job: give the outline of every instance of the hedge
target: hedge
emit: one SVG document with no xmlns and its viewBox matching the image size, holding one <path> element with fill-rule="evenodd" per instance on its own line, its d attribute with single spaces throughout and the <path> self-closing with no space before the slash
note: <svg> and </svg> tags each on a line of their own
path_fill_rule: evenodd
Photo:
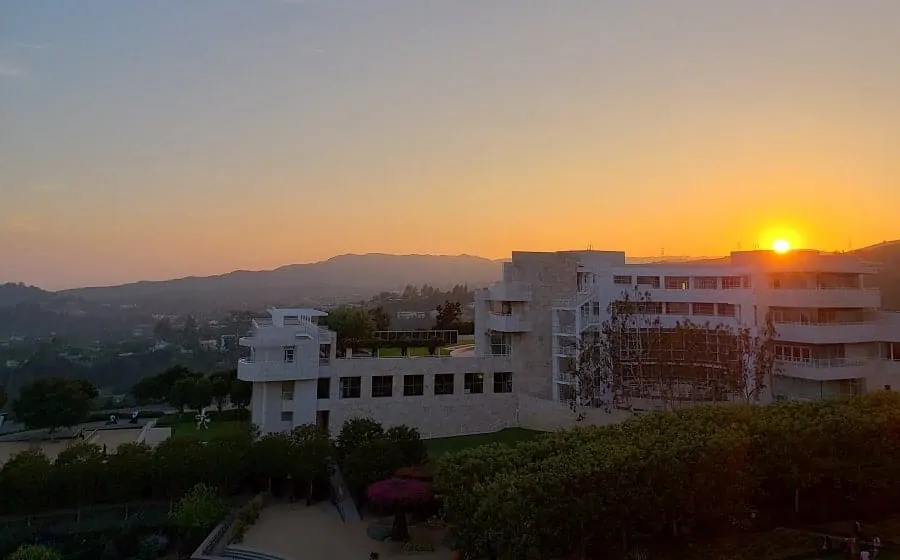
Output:
<svg viewBox="0 0 900 560">
<path fill-rule="evenodd" d="M 457 541 L 466 553 L 509 558 L 535 558 L 558 554 L 588 554 L 633 546 L 635 540 L 650 544 L 725 535 L 739 531 L 839 518 L 883 515 L 900 508 L 900 394 L 881 392 L 842 401 L 778 404 L 764 407 L 735 405 L 699 407 L 672 413 L 653 413 L 613 426 L 580 428 L 553 434 L 513 446 L 491 445 L 449 455 L 440 462 L 436 482 L 448 521 L 453 525 Z"/>
</svg>

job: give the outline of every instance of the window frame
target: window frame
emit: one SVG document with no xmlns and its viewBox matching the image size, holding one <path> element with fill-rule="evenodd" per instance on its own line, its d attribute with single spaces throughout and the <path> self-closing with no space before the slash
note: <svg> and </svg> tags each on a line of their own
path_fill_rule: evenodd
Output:
<svg viewBox="0 0 900 560">
<path fill-rule="evenodd" d="M 284 363 L 294 363 L 296 360 L 296 346 L 283 346 L 283 359 Z"/>
<path fill-rule="evenodd" d="M 339 378 L 339 399 L 356 399 L 361 398 L 361 390 L 362 380 L 361 376 L 348 376 Z"/>
<path fill-rule="evenodd" d="M 406 374 L 403 378 L 403 396 L 405 397 L 424 396 L 424 374 Z"/>
<path fill-rule="evenodd" d="M 470 372 L 464 374 L 464 394 L 484 394 L 484 373 L 480 372 Z"/>
<path fill-rule="evenodd" d="M 372 376 L 370 379 L 370 396 L 373 398 L 389 398 L 393 396 L 393 375 L 383 375 L 379 376 Z"/>
<path fill-rule="evenodd" d="M 513 392 L 513 376 L 512 372 L 506 371 L 502 371 L 493 373 L 493 392 L 496 394 L 509 394 Z M 498 386 L 502 389 L 498 391 Z M 497 377 L 499 376 L 505 376 L 503 377 Z"/>
<path fill-rule="evenodd" d="M 289 422 L 293 424 L 293 411 L 291 410 L 282 410 L 281 413 L 281 421 L 284 422 Z"/>
<path fill-rule="evenodd" d="M 455 377 L 453 373 L 434 374 L 434 384 L 433 391 L 435 396 L 450 395 L 454 394 Z M 449 378 L 449 384 L 448 381 L 448 376 Z"/>
</svg>

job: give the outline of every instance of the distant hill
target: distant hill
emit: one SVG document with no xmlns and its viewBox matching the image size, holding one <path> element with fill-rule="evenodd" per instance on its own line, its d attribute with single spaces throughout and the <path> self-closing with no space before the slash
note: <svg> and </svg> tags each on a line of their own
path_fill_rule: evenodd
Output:
<svg viewBox="0 0 900 560">
<path fill-rule="evenodd" d="M 501 263 L 485 258 L 467 255 L 451 256 L 427 255 L 397 255 L 372 253 L 340 255 L 321 262 L 289 265 L 266 271 L 236 271 L 218 276 L 192 277 L 162 281 L 145 281 L 118 286 L 82 288 L 59 292 L 89 302 L 116 305 L 139 305 L 145 309 L 164 313 L 209 312 L 239 308 L 258 309 L 273 305 L 321 305 L 330 301 L 366 299 L 382 291 L 398 290 L 409 284 L 419 285 L 428 284 L 438 288 L 451 287 L 455 284 L 467 284 L 473 288 L 500 279 Z"/>
<path fill-rule="evenodd" d="M 53 299 L 54 293 L 43 290 L 33 286 L 29 286 L 19 283 L 7 283 L 5 284 L 0 284 L 0 307 L 8 307 L 23 304 L 31 304 L 42 303 Z"/>
</svg>

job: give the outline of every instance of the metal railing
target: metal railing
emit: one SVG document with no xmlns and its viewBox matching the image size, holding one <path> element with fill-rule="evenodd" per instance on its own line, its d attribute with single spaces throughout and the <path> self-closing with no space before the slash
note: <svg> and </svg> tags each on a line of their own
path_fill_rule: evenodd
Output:
<svg viewBox="0 0 900 560">
<path fill-rule="evenodd" d="M 786 365 L 814 368 L 830 368 L 853 367 L 861 366 L 872 359 L 860 358 L 822 358 L 818 359 L 801 360 L 785 359 L 778 359 L 778 361 Z"/>
</svg>

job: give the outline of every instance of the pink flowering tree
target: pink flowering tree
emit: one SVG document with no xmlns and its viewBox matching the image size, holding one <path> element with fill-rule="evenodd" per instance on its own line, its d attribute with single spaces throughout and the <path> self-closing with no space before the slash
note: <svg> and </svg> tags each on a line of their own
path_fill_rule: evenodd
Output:
<svg viewBox="0 0 900 560">
<path fill-rule="evenodd" d="M 377 482 L 368 487 L 367 496 L 372 503 L 392 511 L 395 515 L 392 528 L 391 539 L 395 541 L 406 541 L 409 537 L 407 518 L 407 511 L 416 506 L 426 503 L 433 498 L 429 485 L 419 480 L 395 477 Z"/>
</svg>

